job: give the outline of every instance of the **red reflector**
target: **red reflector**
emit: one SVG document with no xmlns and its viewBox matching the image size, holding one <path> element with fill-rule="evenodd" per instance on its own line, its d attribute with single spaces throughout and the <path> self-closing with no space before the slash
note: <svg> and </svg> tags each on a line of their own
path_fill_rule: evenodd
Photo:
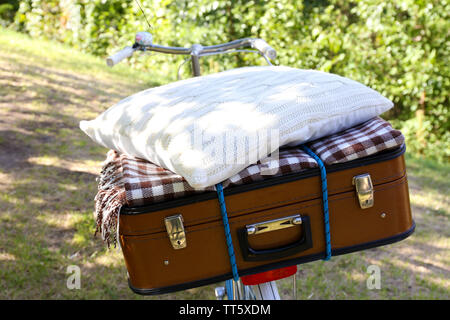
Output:
<svg viewBox="0 0 450 320">
<path fill-rule="evenodd" d="M 297 271 L 297 265 L 287 267 L 268 271 L 256 274 L 244 276 L 241 277 L 242 283 L 245 285 L 255 285 L 266 282 L 273 281 L 288 277 L 294 275 Z"/>
</svg>

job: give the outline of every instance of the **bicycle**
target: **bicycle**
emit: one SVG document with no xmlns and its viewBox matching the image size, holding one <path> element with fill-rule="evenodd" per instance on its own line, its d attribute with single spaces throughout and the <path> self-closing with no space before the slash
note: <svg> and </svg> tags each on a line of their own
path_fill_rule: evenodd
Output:
<svg viewBox="0 0 450 320">
<path fill-rule="evenodd" d="M 201 76 L 199 57 L 240 52 L 259 54 L 264 58 L 268 65 L 273 65 L 270 61 L 275 59 L 277 54 L 275 50 L 265 41 L 259 38 L 244 38 L 221 44 L 209 46 L 203 46 L 200 44 L 193 44 L 190 48 L 182 47 L 171 47 L 154 44 L 152 35 L 147 32 L 138 32 L 135 38 L 135 42 L 132 46 L 128 46 L 106 59 L 107 65 L 112 67 L 121 61 L 132 56 L 137 51 L 150 51 L 167 54 L 184 55 L 190 56 L 178 67 L 178 79 L 180 79 L 180 72 L 181 68 L 187 61 L 191 61 L 193 77 Z M 215 289 L 215 296 L 220 300 L 227 296 L 229 300 L 281 300 L 277 287 L 276 280 L 270 280 L 271 271 L 259 274 L 259 280 L 254 278 L 252 285 L 245 285 L 242 280 L 237 281 L 231 280 L 227 280 L 224 287 L 219 287 Z M 293 284 L 294 300 L 296 297 L 296 266 L 285 268 L 278 270 L 286 270 L 287 276 L 282 275 L 283 271 L 277 275 L 277 280 L 287 277 L 293 275 Z"/>
</svg>

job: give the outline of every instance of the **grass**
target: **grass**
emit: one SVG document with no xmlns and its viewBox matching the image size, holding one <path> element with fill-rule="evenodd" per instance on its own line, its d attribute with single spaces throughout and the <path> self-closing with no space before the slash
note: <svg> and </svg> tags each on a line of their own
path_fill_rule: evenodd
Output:
<svg viewBox="0 0 450 320">
<path fill-rule="evenodd" d="M 107 150 L 96 145 L 78 129 L 79 120 L 92 118 L 120 99 L 140 90 L 167 81 L 119 65 L 111 69 L 106 67 L 104 61 L 58 44 L 0 29 L 0 289 L 0 299 L 214 299 L 214 285 L 153 297 L 140 297 L 129 290 L 126 280 L 126 270 L 120 250 L 107 250 L 99 238 L 94 238 L 93 199 L 96 192 L 96 178 Z M 297 279 L 298 299 L 449 299 L 450 269 L 450 238 L 449 209 L 450 167 L 410 155 L 407 159 L 412 206 L 417 226 L 415 234 L 406 240 L 396 244 L 333 258 L 330 262 L 320 261 L 299 266 Z M 78 265 L 81 271 L 81 290 L 69 290 L 66 285 L 69 265 Z M 381 289 L 368 290 L 366 284 L 368 276 L 367 267 L 375 264 L 381 269 Z M 279 281 L 280 294 L 286 299 L 292 298 L 291 278 Z"/>
</svg>

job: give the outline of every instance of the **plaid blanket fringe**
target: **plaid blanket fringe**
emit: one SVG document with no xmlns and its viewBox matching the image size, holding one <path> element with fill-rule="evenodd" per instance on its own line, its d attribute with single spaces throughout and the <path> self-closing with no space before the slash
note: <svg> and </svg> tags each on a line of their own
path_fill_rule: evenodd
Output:
<svg viewBox="0 0 450 320">
<path fill-rule="evenodd" d="M 101 233 L 103 239 L 109 248 L 111 243 L 114 243 L 115 247 L 117 242 L 116 230 L 118 221 L 119 213 L 126 200 L 125 190 L 124 188 L 122 167 L 114 152 L 109 151 L 107 154 L 107 159 L 104 161 L 100 175 L 97 179 L 98 183 L 98 191 L 94 200 L 95 202 L 95 207 L 94 216 L 96 220 L 96 230 L 94 236 L 99 232 Z"/>
</svg>

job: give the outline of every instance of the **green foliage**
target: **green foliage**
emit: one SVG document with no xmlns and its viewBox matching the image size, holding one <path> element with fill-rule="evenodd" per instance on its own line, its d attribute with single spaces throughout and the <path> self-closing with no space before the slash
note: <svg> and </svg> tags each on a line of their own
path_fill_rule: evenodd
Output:
<svg viewBox="0 0 450 320">
<path fill-rule="evenodd" d="M 19 7 L 19 1 L 17 0 L 0 0 L 0 26 L 5 26 L 13 22 L 15 14 Z"/>
<path fill-rule="evenodd" d="M 196 43 L 209 45 L 244 37 L 262 37 L 278 51 L 277 64 L 301 68 L 317 69 L 342 75 L 363 83 L 380 92 L 395 103 L 395 107 L 386 117 L 397 120 L 398 128 L 411 132 L 409 142 L 416 152 L 448 161 L 450 124 L 449 115 L 450 71 L 448 61 L 449 55 L 450 5 L 447 1 L 427 0 L 355 0 L 351 1 L 339 0 L 269 1 L 253 0 L 217 1 L 195 0 L 142 0 L 142 5 L 152 26 L 151 32 L 156 43 L 175 46 L 186 46 Z M 16 27 L 34 36 L 43 36 L 70 44 L 81 50 L 104 56 L 131 43 L 135 32 L 147 29 L 144 17 L 134 1 L 104 0 L 26 0 L 21 2 L 16 19 Z M 129 61 L 134 67 L 166 77 L 168 82 L 175 80 L 176 69 L 182 61 L 182 57 L 136 55 Z M 204 73 L 215 72 L 238 66 L 265 63 L 258 55 L 234 55 L 202 59 Z M 412 120 L 417 114 L 422 115 L 423 121 Z M 188 66 L 183 75 L 188 76 Z"/>
<path fill-rule="evenodd" d="M 439 132 L 433 129 L 433 124 L 429 119 L 419 116 L 406 120 L 391 119 L 390 121 L 395 127 L 400 128 L 402 133 L 405 137 L 408 152 L 421 157 L 435 159 L 442 163 L 448 162 L 450 158 L 450 150 L 449 146 L 450 136 L 450 131 L 445 132 L 439 136 Z"/>
</svg>

